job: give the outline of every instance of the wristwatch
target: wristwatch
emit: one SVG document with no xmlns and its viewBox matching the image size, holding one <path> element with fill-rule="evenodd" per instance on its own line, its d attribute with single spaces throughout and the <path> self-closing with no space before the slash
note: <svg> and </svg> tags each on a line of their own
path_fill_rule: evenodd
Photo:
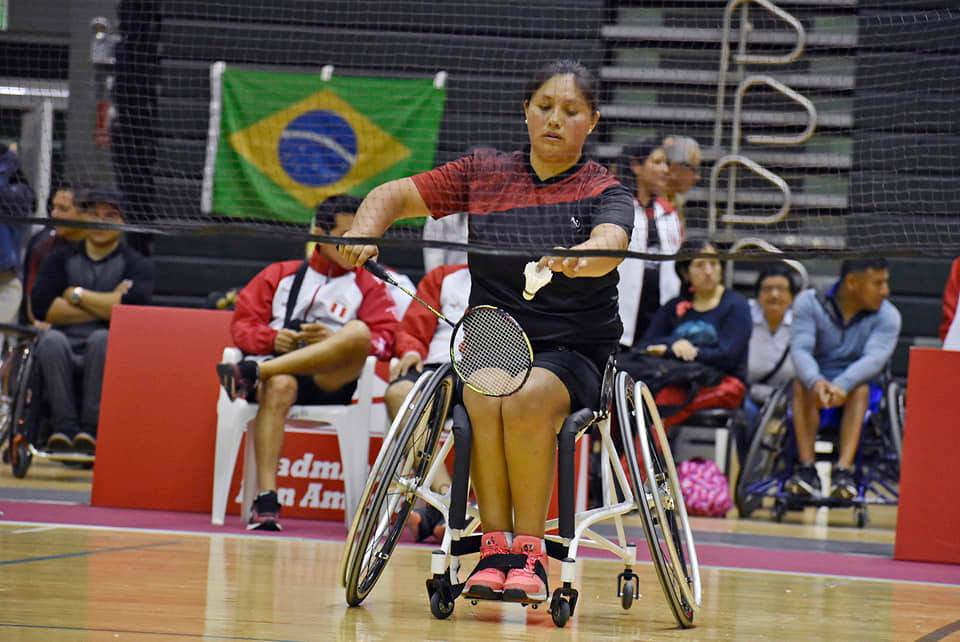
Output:
<svg viewBox="0 0 960 642">
<path fill-rule="evenodd" d="M 80 305 L 83 293 L 83 288 L 78 286 L 72 289 L 69 298 L 71 303 L 75 305 Z"/>
</svg>

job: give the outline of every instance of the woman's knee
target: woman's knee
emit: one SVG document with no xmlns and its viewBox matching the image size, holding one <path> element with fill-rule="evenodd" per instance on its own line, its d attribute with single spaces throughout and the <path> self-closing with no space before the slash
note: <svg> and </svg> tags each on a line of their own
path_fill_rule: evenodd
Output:
<svg viewBox="0 0 960 642">
<path fill-rule="evenodd" d="M 569 395 L 559 379 L 550 373 L 550 377 L 533 377 L 520 391 L 503 399 L 502 412 L 505 431 L 520 430 L 527 431 L 541 429 L 545 431 L 556 432 L 570 411 Z"/>
</svg>

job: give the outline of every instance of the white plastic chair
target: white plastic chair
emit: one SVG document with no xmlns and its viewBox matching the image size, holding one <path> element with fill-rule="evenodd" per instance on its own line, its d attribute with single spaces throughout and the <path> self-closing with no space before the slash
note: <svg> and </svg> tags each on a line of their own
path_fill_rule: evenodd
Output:
<svg viewBox="0 0 960 642">
<path fill-rule="evenodd" d="M 376 358 L 368 357 L 360 376 L 352 405 L 292 406 L 287 419 L 323 422 L 329 424 L 337 433 L 344 480 L 345 508 L 345 521 L 349 526 L 365 486 L 368 472 L 370 428 Z M 259 405 L 240 399 L 231 402 L 221 386 L 217 405 L 217 428 L 211 520 L 214 525 L 223 525 L 236 461 L 242 436 L 247 432 L 242 490 L 241 518 L 244 523 L 248 522 L 251 505 L 258 491 L 255 449 L 252 431 L 245 430 L 257 412 Z M 223 353 L 223 362 L 239 362 L 243 355 L 236 347 L 226 347 Z"/>
</svg>

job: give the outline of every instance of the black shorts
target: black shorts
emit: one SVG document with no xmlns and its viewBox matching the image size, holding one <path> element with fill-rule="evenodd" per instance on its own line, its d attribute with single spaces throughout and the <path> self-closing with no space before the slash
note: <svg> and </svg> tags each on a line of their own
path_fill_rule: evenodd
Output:
<svg viewBox="0 0 960 642">
<path fill-rule="evenodd" d="M 312 375 L 295 375 L 297 382 L 297 397 L 294 405 L 345 405 L 350 404 L 358 384 L 357 379 L 334 391 L 326 391 L 317 386 Z"/>
<path fill-rule="evenodd" d="M 616 345 L 576 345 L 534 344 L 533 348 L 534 352 L 534 366 L 548 370 L 557 376 L 565 386 L 571 399 L 571 414 L 583 408 L 595 409 L 598 403 L 603 372 L 609 357 L 615 350 Z"/>
</svg>

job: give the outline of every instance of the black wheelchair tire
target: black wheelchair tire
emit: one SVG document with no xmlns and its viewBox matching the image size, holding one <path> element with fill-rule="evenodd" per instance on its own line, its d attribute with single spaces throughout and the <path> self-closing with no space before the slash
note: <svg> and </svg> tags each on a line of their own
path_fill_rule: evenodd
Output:
<svg viewBox="0 0 960 642">
<path fill-rule="evenodd" d="M 640 514 L 645 537 L 659 582 L 676 620 L 683 629 L 693 626 L 694 610 L 679 583 L 690 583 L 689 570 L 685 568 L 681 571 L 675 567 L 664 548 L 679 540 L 679 530 L 676 524 L 676 514 L 674 510 L 665 511 L 666 527 L 670 529 L 672 537 L 668 540 L 660 534 L 664 525 L 659 519 L 655 519 L 648 498 L 648 479 L 641 471 L 635 440 L 638 429 L 637 416 L 638 408 L 634 393 L 634 382 L 627 372 L 618 372 L 615 384 L 616 416 L 627 466 L 629 480 Z M 654 469 L 659 471 L 658 475 L 669 477 L 670 473 L 659 459 L 660 455 L 652 451 Z M 650 422 L 644 421 L 648 444 L 656 442 L 650 431 Z M 686 560 L 681 546 L 676 552 L 686 568 Z M 658 484 L 653 484 L 649 492 L 662 492 Z"/>
<path fill-rule="evenodd" d="M 357 606 L 367 597 L 381 575 L 401 535 L 413 503 L 413 493 L 408 493 L 406 498 L 394 498 L 396 511 L 388 505 L 391 485 L 384 480 L 392 480 L 409 456 L 411 447 L 419 435 L 424 437 L 418 448 L 418 457 L 413 475 L 414 480 L 421 480 L 430 468 L 453 397 L 456 379 L 448 364 L 433 372 L 391 441 L 383 446 L 382 465 L 371 473 L 364 493 L 352 539 L 347 545 L 345 576 L 345 595 L 348 605 Z M 417 429 L 425 418 L 426 423 L 422 431 Z M 384 510 L 389 510 L 390 514 L 384 516 Z"/>
<path fill-rule="evenodd" d="M 786 434 L 785 424 L 779 433 L 769 433 L 767 427 L 780 417 L 786 417 L 786 404 L 789 400 L 786 385 L 777 389 L 762 407 L 759 421 L 744 462 L 742 462 L 735 489 L 735 501 L 740 517 L 745 518 L 761 507 L 763 496 L 748 493 L 749 485 L 763 476 L 773 475 L 776 464 L 776 458 L 780 455 Z"/>
</svg>

